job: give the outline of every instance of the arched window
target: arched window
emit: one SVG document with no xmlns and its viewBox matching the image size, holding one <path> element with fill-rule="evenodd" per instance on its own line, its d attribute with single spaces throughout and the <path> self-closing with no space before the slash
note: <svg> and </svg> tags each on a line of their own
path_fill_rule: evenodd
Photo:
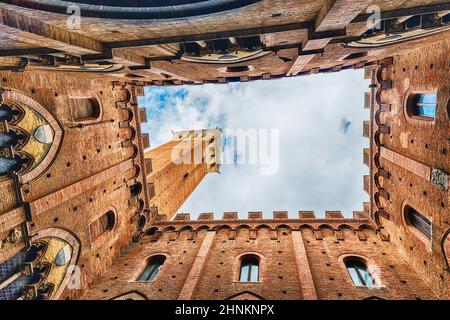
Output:
<svg viewBox="0 0 450 320">
<path fill-rule="evenodd" d="M 344 263 L 349 274 L 355 286 L 365 286 L 370 288 L 376 286 L 375 280 L 372 276 L 367 267 L 367 263 L 361 258 L 352 256 L 353 257 L 348 257 L 344 259 Z"/>
<path fill-rule="evenodd" d="M 149 258 L 147 265 L 145 269 L 139 278 L 138 281 L 154 281 L 154 280 L 159 272 L 166 259 L 167 258 L 163 255 L 157 255 Z"/>
<path fill-rule="evenodd" d="M 239 281 L 242 282 L 255 282 L 259 281 L 259 259 L 257 256 L 253 255 L 247 255 L 243 257 L 242 257 L 241 261 L 240 274 Z"/>
<path fill-rule="evenodd" d="M 100 236 L 108 231 L 113 229 L 115 224 L 115 216 L 114 212 L 110 210 L 106 213 L 102 215 L 99 219 L 90 224 L 89 229 L 90 231 L 91 241 L 95 241 Z"/>
<path fill-rule="evenodd" d="M 416 235 L 423 235 L 420 238 L 426 237 L 426 240 L 431 240 L 432 232 L 432 222 L 416 210 L 409 206 L 405 206 L 404 215 L 405 220 L 407 224 L 411 227 Z"/>
<path fill-rule="evenodd" d="M 419 119 L 424 120 L 433 121 L 436 115 L 437 95 L 436 91 L 432 93 L 424 93 L 414 94 L 409 97 L 408 102 L 408 110 L 409 116 L 414 117 L 419 117 Z"/>
<path fill-rule="evenodd" d="M 96 99 L 86 98 L 69 98 L 69 104 L 73 117 L 73 121 L 79 122 L 84 121 L 89 121 L 94 120 L 100 117 L 101 111 L 99 103 Z"/>
</svg>

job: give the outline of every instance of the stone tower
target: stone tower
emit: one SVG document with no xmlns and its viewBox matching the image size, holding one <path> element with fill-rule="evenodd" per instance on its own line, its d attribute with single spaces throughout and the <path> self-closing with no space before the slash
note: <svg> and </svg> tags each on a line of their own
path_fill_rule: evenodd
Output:
<svg viewBox="0 0 450 320">
<path fill-rule="evenodd" d="M 170 219 L 176 214 L 185 201 L 208 173 L 219 172 L 221 162 L 222 146 L 222 134 L 220 129 L 211 129 L 209 130 L 183 131 L 173 133 L 171 141 L 145 153 L 145 158 L 151 160 L 152 171 L 147 175 L 147 179 L 149 187 L 150 204 L 160 214 L 164 214 Z"/>
</svg>

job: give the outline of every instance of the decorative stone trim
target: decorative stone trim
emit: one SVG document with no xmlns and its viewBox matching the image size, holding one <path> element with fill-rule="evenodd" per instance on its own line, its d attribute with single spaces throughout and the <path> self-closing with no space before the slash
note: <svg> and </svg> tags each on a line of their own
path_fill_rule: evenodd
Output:
<svg viewBox="0 0 450 320">
<path fill-rule="evenodd" d="M 53 193 L 30 203 L 30 207 L 33 214 L 38 215 L 68 200 L 69 198 L 74 197 L 85 192 L 90 189 L 114 176 L 119 172 L 125 172 L 133 167 L 133 164 L 131 160 L 127 160 L 97 174 L 75 183 Z"/>
<path fill-rule="evenodd" d="M 8 100 L 21 103 L 31 108 L 41 115 L 48 123 L 52 128 L 54 132 L 54 139 L 48 152 L 42 161 L 33 169 L 29 172 L 19 175 L 19 180 L 21 184 L 29 183 L 31 181 L 35 179 L 46 171 L 55 158 L 61 144 L 63 136 L 63 130 L 59 124 L 46 108 L 33 99 L 17 91 L 11 90 L 5 90 L 2 94 L 2 98 L 7 104 Z"/>
<path fill-rule="evenodd" d="M 80 250 L 80 242 L 78 238 L 68 231 L 63 229 L 55 228 L 49 228 L 47 229 L 39 230 L 36 235 L 32 238 L 32 242 L 35 243 L 39 240 L 44 238 L 51 237 L 59 238 L 65 241 L 72 247 L 72 251 L 71 260 L 70 259 L 68 270 L 72 267 L 76 265 L 79 256 Z M 51 297 L 51 300 L 58 300 L 61 295 L 64 291 L 70 279 L 71 274 L 67 271 L 59 287 Z"/>
<path fill-rule="evenodd" d="M 449 178 L 450 180 L 449 174 L 442 170 L 443 169 L 435 168 L 431 168 L 430 180 L 433 184 L 442 189 L 447 191 L 449 188 Z"/>
</svg>

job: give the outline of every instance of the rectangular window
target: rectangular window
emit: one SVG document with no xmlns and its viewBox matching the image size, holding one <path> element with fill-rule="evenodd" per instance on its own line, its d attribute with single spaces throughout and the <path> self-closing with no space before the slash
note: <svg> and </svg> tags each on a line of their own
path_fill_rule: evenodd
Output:
<svg viewBox="0 0 450 320">
<path fill-rule="evenodd" d="M 247 282 L 248 280 L 250 266 L 248 265 L 244 265 L 243 267 L 242 265 L 241 272 L 240 281 L 243 282 Z"/>
<path fill-rule="evenodd" d="M 418 116 L 433 118 L 435 118 L 436 112 L 437 98 L 437 94 L 435 93 L 431 93 L 429 94 L 418 94 L 414 105 L 414 114 Z"/>
<path fill-rule="evenodd" d="M 251 265 L 251 271 L 250 278 L 250 282 L 256 282 L 260 279 L 258 279 L 259 270 L 259 266 L 255 264 L 253 265 Z"/>
</svg>

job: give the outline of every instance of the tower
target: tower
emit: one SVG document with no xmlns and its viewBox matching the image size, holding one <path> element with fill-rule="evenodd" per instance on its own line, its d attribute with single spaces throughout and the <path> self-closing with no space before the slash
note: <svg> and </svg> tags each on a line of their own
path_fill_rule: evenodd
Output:
<svg viewBox="0 0 450 320">
<path fill-rule="evenodd" d="M 185 201 L 208 173 L 219 172 L 221 163 L 222 147 L 222 134 L 220 129 L 209 129 L 207 130 L 179 131 L 174 133 L 172 139 L 168 142 L 156 148 L 145 153 L 145 158 L 151 161 L 152 172 L 147 175 L 147 179 L 149 187 L 150 203 L 153 208 L 157 208 L 158 213 L 166 215 L 169 219 L 175 214 Z"/>
</svg>

